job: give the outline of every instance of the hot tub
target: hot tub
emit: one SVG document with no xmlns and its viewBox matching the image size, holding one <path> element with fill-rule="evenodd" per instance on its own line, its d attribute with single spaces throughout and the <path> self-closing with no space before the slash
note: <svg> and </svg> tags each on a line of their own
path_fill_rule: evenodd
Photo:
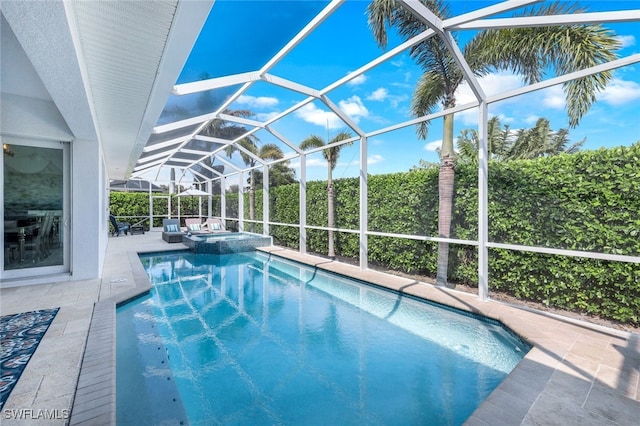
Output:
<svg viewBox="0 0 640 426">
<path fill-rule="evenodd" d="M 202 234 L 184 235 L 182 243 L 196 253 L 219 254 L 223 254 L 236 253 L 248 251 L 253 251 L 258 247 L 268 246 L 272 245 L 272 237 L 253 233 L 242 232 L 238 233 Z"/>
</svg>

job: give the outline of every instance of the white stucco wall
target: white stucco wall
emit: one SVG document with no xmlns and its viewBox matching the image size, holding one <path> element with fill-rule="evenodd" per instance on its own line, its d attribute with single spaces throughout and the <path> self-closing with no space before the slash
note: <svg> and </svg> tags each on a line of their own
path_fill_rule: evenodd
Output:
<svg viewBox="0 0 640 426">
<path fill-rule="evenodd" d="M 105 212 L 108 207 L 105 195 L 107 191 L 104 164 L 97 140 L 73 140 L 70 144 L 70 189 L 71 193 L 69 233 L 70 237 L 70 280 L 94 279 L 100 276 L 105 255 L 108 236 L 108 224 Z M 36 140 L 46 143 L 58 144 L 59 141 L 69 141 L 73 136 L 53 102 L 3 93 L 0 99 L 1 112 L 0 117 L 0 134 L 3 140 Z M 47 282 L 47 277 L 34 277 L 34 279 L 21 280 L 21 284 Z M 11 281 L 3 278 L 1 286 L 12 285 Z M 60 276 L 53 276 L 52 281 L 60 280 Z"/>
<path fill-rule="evenodd" d="M 104 189 L 102 183 L 100 170 L 103 164 L 99 155 L 100 151 L 98 141 L 76 140 L 72 143 L 71 200 L 71 266 L 74 280 L 96 278 L 101 270 L 104 252 L 101 248 L 100 237 L 103 233 L 105 222 L 101 220 L 104 201 L 103 200 Z"/>
</svg>

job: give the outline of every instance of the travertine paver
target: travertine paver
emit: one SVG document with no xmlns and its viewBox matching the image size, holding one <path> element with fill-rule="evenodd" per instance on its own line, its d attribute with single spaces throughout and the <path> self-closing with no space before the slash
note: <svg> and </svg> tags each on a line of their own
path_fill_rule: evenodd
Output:
<svg viewBox="0 0 640 426">
<path fill-rule="evenodd" d="M 0 311 L 5 315 L 41 309 L 60 308 L 57 314 L 21 376 L 4 406 L 0 419 L 2 425 L 63 425 L 68 424 L 76 388 L 78 375 L 93 305 L 98 293 L 99 280 L 89 280 L 77 282 L 65 282 L 6 288 L 0 289 Z"/>
<path fill-rule="evenodd" d="M 470 425 L 635 425 L 640 416 L 640 336 L 563 319 L 557 319 L 543 313 L 516 308 L 497 302 L 484 302 L 469 294 L 437 288 L 405 278 L 387 275 L 372 271 L 362 271 L 355 267 L 277 247 L 268 247 L 265 251 L 365 280 L 403 292 L 492 317 L 501 321 L 535 346 L 520 364 L 466 422 Z M 104 425 L 115 423 L 115 362 L 111 353 L 105 348 L 114 348 L 115 331 L 113 319 L 115 302 L 132 296 L 149 283 L 135 253 L 180 249 L 182 245 L 163 242 L 160 232 L 148 232 L 143 235 L 110 238 L 102 280 L 50 284 L 0 289 L 0 307 L 3 315 L 37 309 L 62 307 L 7 402 L 5 410 L 54 410 L 58 414 L 68 414 L 75 396 L 74 419 L 75 424 Z M 2 414 L 2 425 L 45 424 L 40 420 L 17 420 Z M 94 346 L 86 340 L 92 315 L 93 335 L 98 344 Z M 48 419 L 46 424 L 67 424 L 68 418 Z M 79 368 L 84 354 L 85 376 L 79 380 Z M 92 306 L 100 300 L 95 313 Z"/>
</svg>

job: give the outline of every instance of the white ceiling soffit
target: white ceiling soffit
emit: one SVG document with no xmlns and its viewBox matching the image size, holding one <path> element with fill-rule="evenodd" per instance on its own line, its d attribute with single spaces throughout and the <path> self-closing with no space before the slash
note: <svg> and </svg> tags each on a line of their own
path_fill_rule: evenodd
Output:
<svg viewBox="0 0 640 426">
<path fill-rule="evenodd" d="M 72 13 L 77 25 L 77 38 L 85 67 L 109 176 L 116 179 L 124 179 L 131 171 L 144 146 L 197 37 L 213 3 L 209 1 L 179 2 L 175 0 L 133 1 L 85 1 L 75 0 L 72 4 Z"/>
<path fill-rule="evenodd" d="M 74 45 L 73 37 L 70 31 L 64 2 L 2 1 L 2 12 L 23 50 L 48 93 L 76 139 L 96 139 L 96 132 L 85 85 L 83 83 L 82 73 Z M 22 96 L 33 96 L 32 92 L 18 84 L 10 92 Z M 24 75 L 18 77 L 26 83 Z"/>
</svg>

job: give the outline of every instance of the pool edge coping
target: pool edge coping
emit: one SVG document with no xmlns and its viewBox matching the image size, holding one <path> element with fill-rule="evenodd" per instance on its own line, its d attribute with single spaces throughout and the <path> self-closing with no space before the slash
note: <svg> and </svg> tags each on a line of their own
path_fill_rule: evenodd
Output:
<svg viewBox="0 0 640 426">
<path fill-rule="evenodd" d="M 139 257 L 140 252 L 130 251 L 127 255 L 133 276 L 134 288 L 97 301 L 94 305 L 89 330 L 87 336 L 71 412 L 70 425 L 116 425 L 116 311 L 117 307 L 146 294 L 151 290 L 152 286 Z M 157 250 L 162 253 L 167 250 Z"/>
</svg>

